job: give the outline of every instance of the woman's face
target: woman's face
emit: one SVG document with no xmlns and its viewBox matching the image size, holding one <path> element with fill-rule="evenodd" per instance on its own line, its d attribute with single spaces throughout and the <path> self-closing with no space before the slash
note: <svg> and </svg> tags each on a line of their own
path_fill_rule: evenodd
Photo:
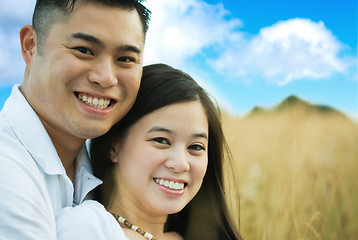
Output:
<svg viewBox="0 0 358 240">
<path fill-rule="evenodd" d="M 146 211 L 150 214 L 170 214 L 178 212 L 196 195 L 201 186 L 207 168 L 208 160 L 208 121 L 202 104 L 198 101 L 190 101 L 186 102 L 173 104 L 157 110 L 147 115 L 134 124 L 129 130 L 126 138 L 115 146 L 111 154 L 112 161 L 117 162 L 116 178 L 119 189 L 118 195 L 121 205 L 133 211 L 132 207 Z"/>
</svg>

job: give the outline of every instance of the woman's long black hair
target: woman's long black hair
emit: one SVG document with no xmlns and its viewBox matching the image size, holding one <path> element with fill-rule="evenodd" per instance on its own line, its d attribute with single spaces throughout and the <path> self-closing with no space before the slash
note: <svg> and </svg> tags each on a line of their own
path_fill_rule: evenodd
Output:
<svg viewBox="0 0 358 240">
<path fill-rule="evenodd" d="M 110 153 L 112 146 L 125 137 L 128 130 L 134 123 L 146 115 L 156 110 L 168 105 L 180 102 L 191 101 L 199 101 L 205 109 L 209 127 L 208 158 L 208 167 L 201 187 L 198 193 L 188 205 L 181 211 L 175 214 L 169 215 L 165 227 L 165 231 L 174 231 L 180 234 L 186 240 L 226 240 L 241 239 L 239 232 L 235 226 L 229 213 L 225 198 L 223 182 L 223 166 L 224 154 L 227 149 L 227 145 L 224 137 L 219 110 L 207 93 L 186 73 L 163 64 L 154 64 L 143 68 L 143 74 L 140 87 L 137 98 L 132 108 L 126 116 L 110 129 L 108 133 L 91 141 L 91 155 L 93 171 L 95 175 L 104 181 L 103 185 L 96 189 L 94 198 L 106 206 L 111 203 L 111 199 L 115 196 L 116 187 L 113 174 L 114 164 L 110 158 Z"/>
</svg>

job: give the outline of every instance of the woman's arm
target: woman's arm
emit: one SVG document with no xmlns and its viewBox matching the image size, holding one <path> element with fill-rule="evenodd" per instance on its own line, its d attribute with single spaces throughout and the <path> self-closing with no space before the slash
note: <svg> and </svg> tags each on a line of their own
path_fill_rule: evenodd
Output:
<svg viewBox="0 0 358 240">
<path fill-rule="evenodd" d="M 105 208 L 99 202 L 88 200 L 75 207 L 67 207 L 62 210 L 58 216 L 56 216 L 57 234 L 58 240 L 76 240 L 80 239 L 93 240 L 128 240 L 125 235 L 122 229 L 111 214 L 105 210 Z"/>
</svg>

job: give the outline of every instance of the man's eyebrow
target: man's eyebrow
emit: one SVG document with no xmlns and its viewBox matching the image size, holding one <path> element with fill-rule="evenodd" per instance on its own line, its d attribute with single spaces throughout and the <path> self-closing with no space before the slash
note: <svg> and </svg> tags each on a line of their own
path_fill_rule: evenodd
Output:
<svg viewBox="0 0 358 240">
<path fill-rule="evenodd" d="M 105 45 L 101 40 L 96 37 L 85 33 L 79 32 L 72 34 L 72 38 L 79 39 L 92 43 L 93 43 L 101 47 L 104 47 Z M 136 46 L 128 44 L 124 44 L 117 47 L 117 51 L 119 52 L 124 51 L 130 51 L 135 53 L 140 54 L 141 52 L 140 48 Z"/>
<path fill-rule="evenodd" d="M 122 51 L 129 51 L 139 54 L 141 53 L 141 50 L 137 47 L 133 45 L 129 45 L 127 44 L 125 45 L 119 46 L 117 47 L 117 51 L 121 52 Z"/>
<path fill-rule="evenodd" d="M 84 33 L 78 32 L 73 34 L 72 33 L 72 38 L 79 39 L 89 42 L 93 43 L 102 47 L 104 47 L 104 43 L 99 39 L 98 38 L 91 35 Z"/>
</svg>

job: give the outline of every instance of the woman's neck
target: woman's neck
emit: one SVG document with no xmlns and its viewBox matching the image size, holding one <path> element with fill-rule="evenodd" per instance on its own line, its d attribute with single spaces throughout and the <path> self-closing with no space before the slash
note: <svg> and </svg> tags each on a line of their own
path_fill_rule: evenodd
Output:
<svg viewBox="0 0 358 240">
<path fill-rule="evenodd" d="M 135 225 L 140 228 L 144 231 L 149 233 L 156 237 L 157 239 L 161 239 L 161 236 L 163 236 L 164 230 L 164 225 L 167 219 L 168 215 L 164 214 L 157 214 L 151 213 L 135 205 L 135 203 L 126 200 L 125 196 L 119 196 L 118 197 L 119 193 L 114 199 L 113 203 L 106 209 L 110 212 L 120 216 L 124 218 L 131 224 Z M 121 224 L 122 228 L 126 228 L 126 225 Z"/>
</svg>

